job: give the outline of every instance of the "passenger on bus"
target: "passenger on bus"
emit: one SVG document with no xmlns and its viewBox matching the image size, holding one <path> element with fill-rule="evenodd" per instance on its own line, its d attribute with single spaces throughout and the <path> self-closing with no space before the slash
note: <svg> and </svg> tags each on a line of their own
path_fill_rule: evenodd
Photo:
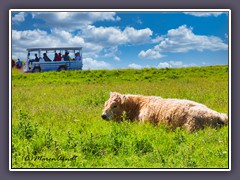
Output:
<svg viewBox="0 0 240 180">
<path fill-rule="evenodd" d="M 79 52 L 77 52 L 76 54 L 75 52 L 75 56 L 74 60 L 81 60 L 81 58 Z"/>
<path fill-rule="evenodd" d="M 57 57 L 57 61 L 61 61 L 62 57 L 60 52 L 59 52 Z"/>
<path fill-rule="evenodd" d="M 66 51 L 64 57 L 63 56 L 64 60 L 65 61 L 69 61 L 70 59 L 69 54 L 70 53 Z"/>
<path fill-rule="evenodd" d="M 75 61 L 79 61 L 81 65 L 82 66 L 83 66 L 82 60 L 79 52 L 78 52 L 76 53 L 75 54 L 75 58 L 74 59 Z M 80 68 L 82 69 L 82 67 Z"/>
<path fill-rule="evenodd" d="M 51 58 L 50 60 L 46 53 L 43 53 L 43 58 L 45 61 L 46 62 L 51 62 Z"/>
<path fill-rule="evenodd" d="M 58 54 L 56 52 L 53 60 L 53 61 L 57 61 Z"/>
<path fill-rule="evenodd" d="M 39 62 L 39 59 L 37 54 L 36 52 L 34 62 Z"/>
<path fill-rule="evenodd" d="M 39 59 L 37 53 L 35 53 L 35 59 L 29 59 L 28 62 L 28 66 L 33 64 L 31 63 L 33 62 L 39 62 Z M 28 55 L 29 58 L 30 54 L 30 52 Z"/>
</svg>

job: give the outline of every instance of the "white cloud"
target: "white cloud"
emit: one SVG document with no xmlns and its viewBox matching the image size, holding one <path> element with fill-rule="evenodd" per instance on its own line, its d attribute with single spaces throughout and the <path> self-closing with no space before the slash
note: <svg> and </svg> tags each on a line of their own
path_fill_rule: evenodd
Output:
<svg viewBox="0 0 240 180">
<path fill-rule="evenodd" d="M 26 13 L 22 12 L 18 12 L 20 13 L 15 14 L 15 16 L 13 16 L 12 21 L 15 22 L 21 22 L 25 21 Z"/>
<path fill-rule="evenodd" d="M 73 31 L 80 28 L 84 27 L 98 21 L 119 21 L 121 17 L 116 16 L 116 12 L 32 12 L 32 18 L 44 20 L 47 26 L 62 29 L 66 29 L 69 31 Z"/>
<path fill-rule="evenodd" d="M 158 68 L 168 68 L 166 67 L 170 68 L 172 66 L 167 62 L 160 62 L 157 67 Z"/>
<path fill-rule="evenodd" d="M 184 14 L 191 15 L 199 17 L 203 17 L 214 16 L 216 17 L 222 14 L 226 14 L 226 12 L 184 12 Z"/>
<path fill-rule="evenodd" d="M 198 67 L 200 66 L 194 63 L 189 63 L 191 64 L 185 64 L 181 67 Z"/>
<path fill-rule="evenodd" d="M 38 29 L 36 30 L 32 30 L 20 31 L 12 30 L 12 49 L 14 53 L 20 52 L 18 51 L 25 52 L 26 50 L 26 48 L 44 46 L 42 47 L 47 47 L 52 44 L 54 45 L 57 41 L 57 39 L 54 39 L 48 36 L 47 33 L 47 32 Z"/>
<path fill-rule="evenodd" d="M 110 69 L 111 67 L 111 65 L 110 64 L 105 62 L 106 61 L 100 61 L 90 58 L 84 58 L 83 61 L 83 69 L 87 70 L 88 69 Z"/>
<path fill-rule="evenodd" d="M 139 57 L 149 59 L 159 59 L 163 57 L 164 56 L 157 51 L 153 49 L 148 49 L 147 51 L 143 51 L 143 49 L 138 55 Z"/>
<path fill-rule="evenodd" d="M 138 64 L 133 63 L 128 65 L 129 68 L 138 69 L 142 69 L 143 67 L 142 66 Z"/>
<path fill-rule="evenodd" d="M 55 39 L 57 39 L 59 40 L 59 42 L 64 43 L 67 45 L 78 46 L 80 46 L 84 44 L 85 42 L 83 38 L 77 35 L 73 35 L 73 34 L 69 32 L 64 30 L 54 29 L 50 32 L 52 33 L 47 35 Z"/>
<path fill-rule="evenodd" d="M 153 59 L 157 59 L 163 57 L 162 52 L 173 52 L 177 53 L 182 52 L 187 52 L 193 50 L 202 51 L 206 50 L 215 51 L 222 50 L 226 50 L 228 49 L 228 45 L 223 42 L 223 40 L 218 37 L 214 36 L 197 35 L 193 33 L 193 28 L 182 25 L 176 29 L 172 29 L 168 31 L 168 32 L 165 36 L 164 35 L 162 40 L 160 40 L 159 44 L 155 46 L 151 49 L 149 49 L 146 51 L 140 51 L 139 56 L 143 58 Z"/>
<path fill-rule="evenodd" d="M 162 36 L 159 36 L 155 37 L 153 40 L 152 38 L 152 43 L 158 43 L 164 39 Z"/>
<path fill-rule="evenodd" d="M 224 43 L 221 39 L 215 36 L 211 36 L 197 35 L 192 32 L 194 28 L 189 28 L 185 25 L 181 26 L 176 29 L 173 29 L 169 30 L 163 41 L 161 41 L 159 45 L 155 46 L 154 50 L 155 49 L 160 51 L 171 52 L 186 52 L 191 50 L 195 50 L 199 51 L 208 50 L 214 51 L 221 50 L 227 50 L 228 46 L 228 45 Z"/>
<path fill-rule="evenodd" d="M 126 43 L 127 41 L 127 37 L 125 36 L 124 35 L 120 29 L 116 27 L 100 27 L 90 26 L 90 25 L 85 29 L 83 30 L 82 35 L 86 41 L 95 42 L 93 43 L 104 45 L 102 46 L 107 46 L 112 47 L 110 46 L 115 46 Z"/>
<path fill-rule="evenodd" d="M 121 19 L 118 15 L 115 19 L 115 21 L 120 21 Z"/>
<path fill-rule="evenodd" d="M 84 27 L 79 35 L 83 38 L 84 38 L 85 42 L 90 42 L 100 47 L 102 47 L 102 49 L 109 49 L 107 53 L 106 51 L 104 57 L 112 57 L 112 58 L 117 61 L 121 61 L 118 55 L 116 55 L 120 52 L 118 50 L 118 46 L 123 45 L 134 45 L 139 44 L 146 43 L 149 41 L 151 34 L 152 36 L 152 32 L 149 28 L 137 30 L 133 28 L 129 27 L 128 27 L 123 30 L 122 30 L 117 27 L 97 27 L 90 25 L 85 28 Z"/>
<path fill-rule="evenodd" d="M 131 44 L 141 44 L 146 42 L 150 40 L 150 36 L 151 36 L 153 32 L 148 28 L 137 30 L 131 27 L 126 27 L 123 32 L 123 34 L 127 39 L 127 41 Z"/>
<path fill-rule="evenodd" d="M 111 47 L 123 44 L 135 44 L 133 45 L 145 43 L 149 41 L 152 34 L 152 32 L 149 28 L 137 30 L 131 27 L 126 27 L 123 31 L 117 27 L 97 27 L 90 25 L 87 28 L 82 30 L 82 36 L 88 41 L 94 42 L 102 45 Z"/>
<path fill-rule="evenodd" d="M 115 61 L 120 61 L 120 58 L 117 56 L 115 56 L 113 57 Z"/>
<path fill-rule="evenodd" d="M 115 54 L 119 54 L 121 52 L 119 51 L 117 46 L 113 46 L 113 47 L 103 49 L 105 50 L 103 51 L 107 54 L 103 55 L 105 56 L 103 57 L 112 58 L 116 61 L 120 61 L 120 58 Z"/>
<path fill-rule="evenodd" d="M 160 62 L 157 66 L 157 68 L 175 68 L 188 67 L 197 66 L 197 65 L 193 63 L 191 64 L 185 64 L 181 61 L 170 61 L 166 62 Z"/>
<path fill-rule="evenodd" d="M 173 67 L 179 67 L 183 66 L 183 62 L 181 61 L 169 61 L 169 64 Z"/>
<path fill-rule="evenodd" d="M 111 20 L 111 21 L 120 20 L 120 18 L 116 16 L 116 13 L 114 12 L 32 12 L 32 17 L 35 18 L 39 18 L 49 22 L 55 19 L 55 21 L 53 22 L 64 20 L 62 21 L 67 22 L 71 20 L 75 20 L 89 22 L 93 23 L 94 22 L 98 21 Z"/>
</svg>

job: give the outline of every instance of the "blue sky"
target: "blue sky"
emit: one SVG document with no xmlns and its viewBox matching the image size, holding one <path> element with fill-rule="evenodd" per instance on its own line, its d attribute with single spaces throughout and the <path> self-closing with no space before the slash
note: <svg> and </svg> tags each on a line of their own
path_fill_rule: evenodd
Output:
<svg viewBox="0 0 240 180">
<path fill-rule="evenodd" d="M 85 12 L 75 11 L 64 12 L 30 11 L 25 12 L 17 11 L 12 11 L 11 20 L 12 24 L 12 57 L 26 60 L 26 48 L 37 47 L 64 47 L 79 46 L 83 47 L 83 59 L 84 69 L 107 69 L 130 68 L 140 69 L 147 67 L 165 68 L 166 67 L 179 67 L 202 66 L 217 65 L 228 64 L 228 36 L 229 38 L 228 25 L 229 21 L 228 12 L 210 12 L 198 12 L 194 11 L 188 12 L 165 12 L 158 10 L 159 11 L 119 12 L 121 11 L 108 12 L 100 11 L 96 12 L 92 11 Z"/>
</svg>

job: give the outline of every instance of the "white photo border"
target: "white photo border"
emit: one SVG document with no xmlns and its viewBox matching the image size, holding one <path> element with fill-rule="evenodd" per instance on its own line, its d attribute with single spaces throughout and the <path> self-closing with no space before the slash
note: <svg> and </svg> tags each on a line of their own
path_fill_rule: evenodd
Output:
<svg viewBox="0 0 240 180">
<path fill-rule="evenodd" d="M 231 171 L 231 10 L 229 9 L 10 9 L 9 12 L 9 171 Z M 170 169 L 162 168 L 50 168 L 41 168 L 43 169 L 37 168 L 12 168 L 12 127 L 11 128 L 12 122 L 12 69 L 11 65 L 12 49 L 12 12 L 28 12 L 85 12 L 228 12 L 228 33 L 229 31 L 228 38 L 228 114 L 229 118 L 228 133 L 228 143 L 229 147 L 228 156 L 228 168 L 168 168 Z"/>
</svg>

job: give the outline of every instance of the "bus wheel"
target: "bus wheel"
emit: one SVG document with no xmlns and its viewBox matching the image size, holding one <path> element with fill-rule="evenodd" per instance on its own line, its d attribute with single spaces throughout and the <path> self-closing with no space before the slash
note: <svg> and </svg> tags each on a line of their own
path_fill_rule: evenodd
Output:
<svg viewBox="0 0 240 180">
<path fill-rule="evenodd" d="M 60 71 L 67 70 L 66 66 L 60 66 L 58 69 L 58 71 Z"/>
<path fill-rule="evenodd" d="M 39 67 L 35 67 L 32 71 L 33 73 L 37 72 L 41 72 L 41 68 Z"/>
</svg>

